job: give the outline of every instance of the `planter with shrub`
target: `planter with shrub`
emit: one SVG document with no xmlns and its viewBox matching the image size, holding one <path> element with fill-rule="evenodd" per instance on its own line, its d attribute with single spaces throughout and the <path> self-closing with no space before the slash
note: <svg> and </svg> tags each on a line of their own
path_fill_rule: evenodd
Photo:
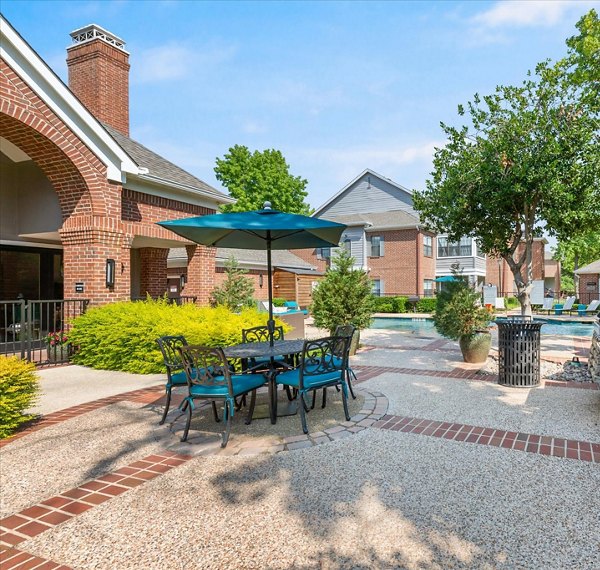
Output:
<svg viewBox="0 0 600 570">
<path fill-rule="evenodd" d="M 445 289 L 438 294 L 436 308 L 434 314 L 434 322 L 437 332 L 443 336 L 459 342 L 464 361 L 472 363 L 480 363 L 486 361 L 491 345 L 491 334 L 488 328 L 491 316 L 487 310 L 481 306 L 479 293 L 471 287 L 463 278 L 457 265 L 453 265 L 452 270 L 455 280 L 446 284 Z"/>
<path fill-rule="evenodd" d="M 38 392 L 38 378 L 35 365 L 16 357 L 10 357 L 0 356 L 0 439 L 10 436 L 19 425 L 31 419 L 35 416 L 23 414 L 24 410 L 28 409 L 35 403 Z"/>
</svg>

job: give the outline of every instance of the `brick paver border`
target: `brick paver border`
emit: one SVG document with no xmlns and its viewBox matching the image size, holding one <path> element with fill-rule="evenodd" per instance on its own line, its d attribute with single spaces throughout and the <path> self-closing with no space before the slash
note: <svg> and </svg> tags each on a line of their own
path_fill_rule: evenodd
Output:
<svg viewBox="0 0 600 570">
<path fill-rule="evenodd" d="M 0 545 L 0 569 L 5 570 L 72 570 L 71 567 L 50 561 L 28 553 L 18 549 Z"/>
<path fill-rule="evenodd" d="M 532 453 L 596 463 L 600 463 L 600 443 L 596 443 L 496 429 L 457 423 L 436 421 L 405 416 L 386 415 L 372 426 L 382 429 L 442 438 L 451 440 L 499 447 Z"/>
<path fill-rule="evenodd" d="M 146 457 L 98 478 L 89 481 L 73 489 L 66 491 L 0 520 L 0 544 L 6 547 L 13 547 L 115 497 L 147 482 L 191 459 L 192 457 L 164 451 Z"/>
</svg>

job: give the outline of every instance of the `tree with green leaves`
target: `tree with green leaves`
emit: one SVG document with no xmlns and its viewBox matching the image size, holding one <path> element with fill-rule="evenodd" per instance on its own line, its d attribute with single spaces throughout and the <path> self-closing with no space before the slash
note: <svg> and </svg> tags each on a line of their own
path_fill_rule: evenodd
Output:
<svg viewBox="0 0 600 570">
<path fill-rule="evenodd" d="M 354 269 L 354 259 L 345 248 L 339 248 L 332 258 L 332 265 L 327 271 L 324 278 L 320 281 L 313 292 L 313 301 L 310 309 L 317 327 L 327 329 L 332 335 L 338 325 L 352 324 L 360 330 L 370 325 L 374 309 L 371 291 L 372 286 L 367 274 L 363 269 Z"/>
<path fill-rule="evenodd" d="M 289 166 L 280 151 L 271 149 L 251 152 L 246 146 L 236 145 L 222 158 L 217 158 L 215 170 L 216 177 L 229 191 L 232 197 L 236 199 L 236 203 L 223 206 L 221 211 L 228 212 L 236 212 L 262 209 L 265 202 L 270 202 L 273 209 L 289 213 L 302 214 L 306 215 L 310 214 L 310 207 L 305 201 L 307 180 L 297 176 L 293 176 L 289 171 Z"/>
<path fill-rule="evenodd" d="M 520 86 L 497 86 L 495 93 L 482 97 L 476 94 L 466 108 L 459 106 L 459 115 L 468 114 L 471 125 L 458 128 L 441 123 L 447 138 L 446 146 L 435 150 L 434 168 L 425 190 L 414 194 L 415 207 L 430 228 L 448 234 L 451 241 L 466 236 L 474 236 L 484 253 L 505 259 L 513 274 L 523 315 L 531 315 L 530 293 L 533 285 L 533 240 L 545 232 L 561 241 L 565 241 L 596 226 L 600 217 L 600 131 L 599 126 L 600 86 L 600 30 L 597 13 L 593 9 L 577 23 L 579 35 L 569 39 L 567 57 L 553 65 L 548 61 L 539 64 Z"/>
<path fill-rule="evenodd" d="M 596 260 L 600 259 L 600 230 L 596 229 L 570 238 L 569 240 L 558 242 L 554 257 L 561 262 L 561 271 L 565 273 L 565 276 L 573 278 L 573 291 L 578 292 L 578 275 L 573 273 L 578 269 Z"/>
<path fill-rule="evenodd" d="M 245 277 L 246 271 L 240 268 L 236 259 L 232 256 L 225 262 L 225 267 L 226 279 L 221 285 L 216 287 L 212 292 L 210 301 L 212 306 L 225 306 L 232 311 L 238 311 L 245 307 L 249 307 L 253 305 L 254 286 L 251 279 Z"/>
</svg>

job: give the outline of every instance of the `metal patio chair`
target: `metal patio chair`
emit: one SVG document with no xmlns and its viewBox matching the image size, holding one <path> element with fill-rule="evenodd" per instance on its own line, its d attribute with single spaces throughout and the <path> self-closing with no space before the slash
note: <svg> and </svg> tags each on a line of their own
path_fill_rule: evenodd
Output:
<svg viewBox="0 0 600 570">
<path fill-rule="evenodd" d="M 187 421 L 181 441 L 187 441 L 193 411 L 195 407 L 194 401 L 198 399 L 209 400 L 215 406 L 217 401 L 223 401 L 224 407 L 223 418 L 226 423 L 225 430 L 222 435 L 221 447 L 225 447 L 228 441 L 231 427 L 231 422 L 234 412 L 236 398 L 251 393 L 251 399 L 246 424 L 251 424 L 256 398 L 256 389 L 263 385 L 264 379 L 261 375 L 251 374 L 233 374 L 222 349 L 202 346 L 184 346 L 179 348 L 188 386 L 188 394 L 185 400 L 187 407 Z"/>
<path fill-rule="evenodd" d="M 164 424 L 168 413 L 171 401 L 171 395 L 173 387 L 182 387 L 187 386 L 187 379 L 179 350 L 179 348 L 188 344 L 184 336 L 181 335 L 177 336 L 165 336 L 155 339 L 162 354 L 167 373 L 167 380 L 165 388 L 166 394 L 166 401 L 164 411 L 161 419 L 159 425 Z M 212 402 L 213 414 L 216 422 L 220 421 L 215 402 Z"/>
<path fill-rule="evenodd" d="M 350 420 L 347 401 L 347 379 L 348 351 L 346 346 L 350 341 L 349 337 L 335 336 L 305 341 L 298 368 L 278 373 L 275 382 L 295 389 L 300 411 L 303 433 L 308 434 L 306 415 L 309 409 L 306 403 L 306 397 L 309 392 L 332 386 L 340 386 L 346 421 Z M 276 400 L 272 405 L 276 408 Z"/>
</svg>

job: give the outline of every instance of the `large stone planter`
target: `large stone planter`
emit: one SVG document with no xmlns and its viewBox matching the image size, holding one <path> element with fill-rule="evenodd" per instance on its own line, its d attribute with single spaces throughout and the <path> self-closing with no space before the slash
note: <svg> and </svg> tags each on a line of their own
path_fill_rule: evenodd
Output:
<svg viewBox="0 0 600 570">
<path fill-rule="evenodd" d="M 491 333 L 486 331 L 487 332 L 478 332 L 470 336 L 462 336 L 459 341 L 460 346 L 464 361 L 468 363 L 482 363 L 486 361 L 491 347 Z"/>
<path fill-rule="evenodd" d="M 70 347 L 67 345 L 61 345 L 53 346 L 47 345 L 47 351 L 48 361 L 51 363 L 55 363 L 68 362 L 70 354 Z"/>
</svg>

